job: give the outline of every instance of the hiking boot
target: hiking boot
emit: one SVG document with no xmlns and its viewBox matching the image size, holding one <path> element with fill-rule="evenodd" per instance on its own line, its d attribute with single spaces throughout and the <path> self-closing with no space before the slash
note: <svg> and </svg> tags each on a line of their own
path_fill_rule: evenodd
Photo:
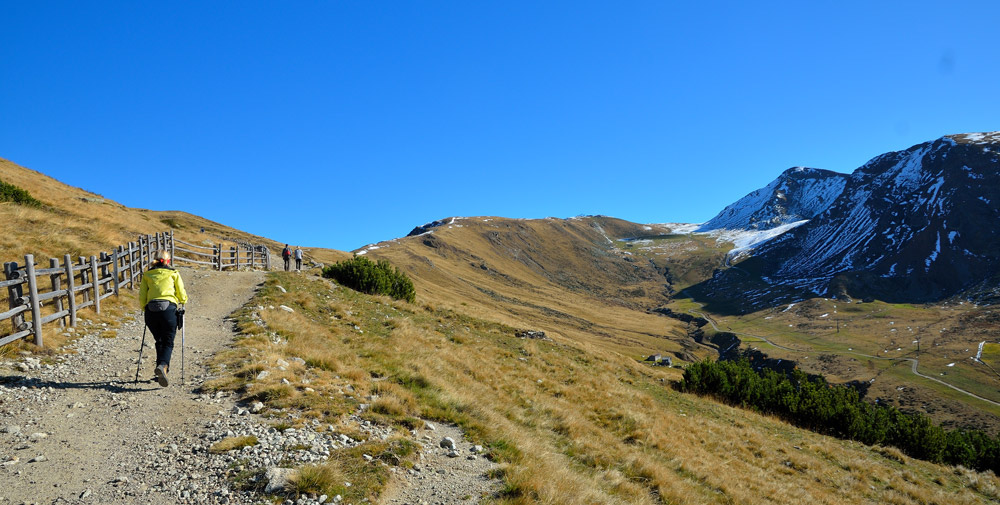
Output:
<svg viewBox="0 0 1000 505">
<path fill-rule="evenodd" d="M 166 365 L 160 365 L 156 367 L 155 372 L 156 379 L 161 386 L 164 387 L 168 386 L 167 373 L 167 369 Z"/>
</svg>

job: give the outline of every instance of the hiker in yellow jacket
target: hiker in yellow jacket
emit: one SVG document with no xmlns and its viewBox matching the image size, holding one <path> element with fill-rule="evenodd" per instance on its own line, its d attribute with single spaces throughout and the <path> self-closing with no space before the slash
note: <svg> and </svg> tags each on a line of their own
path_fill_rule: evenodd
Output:
<svg viewBox="0 0 1000 505">
<path fill-rule="evenodd" d="M 145 323 L 154 336 L 156 353 L 156 366 L 155 373 L 158 383 L 165 388 L 168 384 L 167 375 L 178 325 L 177 316 L 177 306 L 187 303 L 188 299 L 180 274 L 170 266 L 171 258 L 169 252 L 159 251 L 155 253 L 153 265 L 143 274 L 140 285 L 140 304 L 144 311 Z"/>
</svg>

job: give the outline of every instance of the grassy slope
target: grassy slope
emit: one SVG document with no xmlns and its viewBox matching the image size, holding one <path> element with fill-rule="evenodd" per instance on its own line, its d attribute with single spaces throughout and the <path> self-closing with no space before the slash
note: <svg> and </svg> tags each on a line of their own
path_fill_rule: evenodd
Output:
<svg viewBox="0 0 1000 505">
<path fill-rule="evenodd" d="M 664 276 L 649 261 L 619 250 L 614 238 L 650 233 L 638 225 L 609 218 L 518 220 L 491 217 L 462 219 L 435 229 L 429 234 L 382 243 L 367 253 L 373 257 L 387 259 L 417 279 L 418 299 L 516 327 L 546 331 L 554 339 L 588 343 L 638 359 L 653 353 L 667 354 L 688 350 L 702 357 L 711 353 L 686 339 L 683 326 L 668 318 L 649 313 L 647 309 L 667 302 Z"/>
<path fill-rule="evenodd" d="M 983 503 L 997 499 L 997 478 L 908 460 L 891 449 L 872 449 L 798 430 L 776 420 L 673 391 L 669 384 L 680 376 L 678 370 L 647 367 L 636 360 L 649 352 L 690 351 L 706 357 L 711 351 L 686 342 L 683 328 L 667 318 L 650 315 L 643 309 L 663 302 L 663 273 L 639 256 L 618 251 L 612 238 L 662 233 L 621 221 L 601 219 L 565 221 L 464 220 L 426 236 L 399 240 L 368 254 L 387 258 L 412 273 L 419 289 L 417 305 L 366 296 L 301 276 L 275 273 L 253 306 L 290 305 L 296 312 L 245 309 L 239 323 L 247 335 L 232 352 L 220 358 L 220 372 L 228 372 L 212 387 L 238 389 L 249 399 L 266 400 L 278 420 L 320 418 L 336 424 L 361 404 L 371 402 L 366 417 L 401 427 L 399 440 L 364 447 L 367 454 L 406 465 L 405 429 L 420 417 L 460 423 L 504 465 L 505 492 L 496 500 L 507 503 L 865 503 Z M 2 160 L 0 176 L 51 206 L 47 211 L 0 205 L 1 216 L 27 225 L 4 233 L 1 251 L 5 259 L 23 254 L 89 254 L 132 239 L 135 233 L 159 231 L 170 218 L 186 241 L 217 240 L 218 236 L 252 237 L 191 215 L 127 209 L 112 202 L 87 202 L 95 196 Z M 361 464 L 360 453 L 336 454 L 328 476 L 349 476 L 359 497 L 376 495 L 386 476 L 381 466 Z M 517 340 L 514 328 L 543 329 L 555 338 L 555 342 Z M 718 255 L 709 254 L 703 259 L 676 259 L 657 266 L 706 268 Z M 302 357 L 307 363 L 276 372 L 277 357 Z M 98 224 L 96 232 L 75 224 L 79 219 Z M 253 379 L 264 369 L 273 370 L 265 381 Z M 328 262 L 347 255 L 325 251 Z M 675 271 L 680 286 L 692 281 Z M 203 225 L 209 233 L 203 237 L 194 231 Z"/>
<path fill-rule="evenodd" d="M 384 466 L 363 463 L 362 451 L 404 467 L 411 462 L 397 451 L 419 419 L 458 423 L 502 465 L 503 493 L 485 501 L 499 503 L 686 503 L 898 503 L 988 503 L 999 498 L 996 477 L 910 460 L 894 449 L 872 448 L 803 431 L 772 418 L 675 391 L 669 386 L 680 377 L 680 370 L 650 367 L 598 344 L 562 338 L 555 342 L 517 339 L 513 327 L 424 304 L 411 304 L 361 294 L 298 274 L 274 274 L 252 305 L 237 316 L 246 337 L 218 362 L 219 370 L 231 372 L 209 387 L 236 390 L 249 399 L 267 401 L 269 414 L 280 426 L 314 420 L 344 432 L 348 415 L 362 404 L 370 404 L 363 417 L 400 428 L 388 442 L 372 440 L 352 453 L 337 454 L 321 471 L 330 475 L 347 475 L 356 484 L 349 499 L 376 499 L 384 481 Z M 307 364 L 278 368 L 279 359 L 292 364 L 299 357 Z M 317 493 L 333 490 L 336 478 L 328 486 L 310 489 Z M 264 379 L 255 379 L 263 369 L 271 372 Z M 293 313 L 271 307 L 292 306 Z M 396 449 L 396 456 L 379 456 Z"/>
<path fill-rule="evenodd" d="M 0 219 L 5 225 L 0 240 L 0 257 L 5 261 L 17 261 L 22 264 L 24 254 L 34 254 L 37 261 L 52 257 L 62 258 L 67 252 L 74 257 L 94 255 L 102 251 L 110 251 L 112 247 L 132 241 L 140 234 L 150 234 L 174 229 L 178 238 L 190 243 L 207 245 L 222 243 L 228 248 L 235 239 L 267 245 L 276 257 L 284 244 L 248 233 L 181 211 L 155 211 L 127 207 L 85 190 L 67 185 L 43 174 L 0 158 L 0 180 L 26 190 L 45 205 L 42 209 L 0 202 Z M 320 261 L 336 261 L 350 256 L 340 251 L 321 250 L 311 255 Z M 160 201 L 150 200 L 150 206 L 170 205 L 168 200 Z"/>
</svg>

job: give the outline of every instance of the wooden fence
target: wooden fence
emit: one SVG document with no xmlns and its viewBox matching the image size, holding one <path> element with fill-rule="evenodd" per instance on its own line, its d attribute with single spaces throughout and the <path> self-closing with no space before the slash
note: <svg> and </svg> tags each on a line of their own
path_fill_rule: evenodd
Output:
<svg viewBox="0 0 1000 505">
<path fill-rule="evenodd" d="M 68 253 L 61 264 L 58 258 L 50 258 L 48 268 L 37 268 L 33 254 L 25 255 L 25 263 L 22 267 L 15 262 L 4 263 L 4 280 L 0 280 L 0 293 L 7 288 L 9 310 L 0 314 L 0 321 L 10 319 L 12 332 L 6 335 L 0 334 L 0 346 L 31 336 L 37 346 L 42 346 L 42 326 L 59 320 L 60 326 L 77 326 L 77 311 L 91 306 L 100 315 L 100 301 L 118 294 L 122 288 L 137 289 L 140 276 L 151 263 L 155 252 L 163 250 L 170 251 L 175 263 L 185 262 L 218 270 L 246 268 L 270 270 L 270 251 L 266 246 L 243 243 L 225 250 L 221 243 L 210 247 L 193 245 L 175 238 L 173 232 L 140 236 L 138 241 L 119 246 L 110 253 L 102 252 L 99 256 L 79 257 L 76 263 Z"/>
</svg>

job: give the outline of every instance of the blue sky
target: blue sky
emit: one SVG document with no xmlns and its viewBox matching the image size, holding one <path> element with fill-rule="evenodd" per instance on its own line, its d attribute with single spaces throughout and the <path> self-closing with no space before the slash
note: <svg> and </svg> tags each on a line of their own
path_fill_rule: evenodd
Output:
<svg viewBox="0 0 1000 505">
<path fill-rule="evenodd" d="M 0 156 L 132 207 L 185 211 L 282 242 L 347 250 L 407 234 L 414 226 L 445 217 L 486 215 L 531 218 L 602 214 L 640 222 L 700 222 L 798 164 L 848 173 L 876 155 L 953 133 L 1000 130 L 1000 54 L 995 43 L 998 2 L 629 2 L 314 1 L 310 2 L 0 2 Z"/>
</svg>

